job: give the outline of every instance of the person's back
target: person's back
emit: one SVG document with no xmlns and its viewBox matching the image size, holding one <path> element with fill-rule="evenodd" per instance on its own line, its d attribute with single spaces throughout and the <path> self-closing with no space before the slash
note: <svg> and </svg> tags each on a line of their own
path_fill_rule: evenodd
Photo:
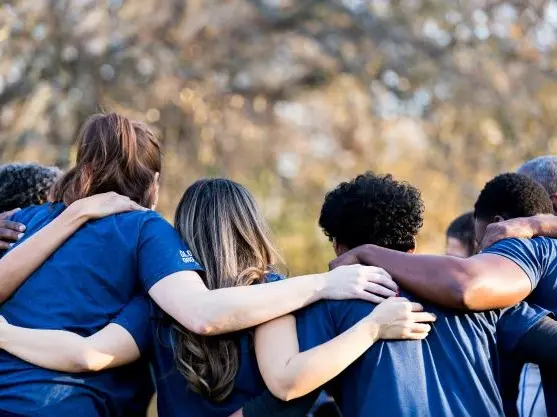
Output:
<svg viewBox="0 0 557 417">
<path fill-rule="evenodd" d="M 529 308 L 524 302 L 506 313 L 501 321 L 502 312 L 466 313 L 445 309 L 417 299 L 413 295 L 404 293 L 405 297 L 421 303 L 426 311 L 436 314 L 437 318 L 428 337 L 422 341 L 381 341 L 375 344 L 358 360 L 325 387 L 337 399 L 343 415 L 352 417 L 375 416 L 503 416 L 503 409 L 497 381 L 497 344 L 496 331 L 499 326 L 499 342 L 511 349 L 521 335 L 541 318 L 547 315 L 547 310 Z M 337 254 L 367 242 L 404 251 L 414 251 L 415 237 L 422 224 L 423 206 L 418 190 L 408 184 L 395 181 L 390 176 L 380 177 L 367 173 L 348 183 L 344 183 L 328 194 L 321 212 L 320 225 L 333 242 Z M 372 311 L 376 305 L 357 301 L 334 301 L 315 304 L 297 313 L 296 318 L 300 350 L 306 350 L 326 342 L 352 326 Z"/>
<path fill-rule="evenodd" d="M 88 223 L 64 243 L 0 308 L 0 314 L 12 323 L 23 327 L 68 330 L 84 336 L 89 336 L 111 322 L 134 295 L 155 278 L 155 273 L 149 270 L 144 261 L 139 262 L 138 244 L 145 242 L 145 237 L 154 238 L 156 230 L 168 228 L 167 234 L 174 233 L 170 225 L 154 212 L 142 212 L 138 211 L 116 215 Z M 23 410 L 27 412 L 49 412 L 50 408 L 61 411 L 72 410 L 76 406 L 107 410 L 100 415 L 118 415 L 123 404 L 136 402 L 139 409 L 146 404 L 149 392 L 153 390 L 145 361 L 102 373 L 72 376 L 40 368 L 0 351 L 0 409 Z M 28 232 L 22 242 L 59 215 L 66 208 L 62 203 L 26 208 L 15 215 L 16 220 L 26 224 Z"/>
<path fill-rule="evenodd" d="M 498 357 L 496 331 L 501 313 L 496 311 L 481 313 L 461 313 L 444 309 L 417 299 L 410 294 L 402 293 L 407 299 L 420 302 L 428 312 L 434 313 L 437 318 L 428 337 L 422 341 L 381 341 L 375 344 L 359 359 L 326 387 L 338 403 L 345 416 L 449 416 L 503 416 L 503 411 L 496 374 Z M 313 305 L 299 312 L 296 317 L 300 349 L 304 351 L 323 343 L 346 330 L 370 313 L 376 305 L 358 301 L 328 301 Z M 530 316 L 530 322 L 521 322 L 526 329 L 546 312 L 538 311 Z M 510 317 L 505 319 L 510 327 L 519 334 L 523 331 L 516 327 L 516 322 Z M 509 345 L 516 341 L 510 332 L 508 340 Z M 521 308 L 517 308 L 516 314 L 522 315 Z"/>
<path fill-rule="evenodd" d="M 138 325 L 140 318 L 120 314 L 134 297 L 149 290 L 155 283 L 169 275 L 189 269 L 188 265 L 198 266 L 188 254 L 187 248 L 171 225 L 154 212 L 141 210 L 110 216 L 94 221 L 72 216 L 73 210 L 64 208 L 83 198 L 114 191 L 128 197 L 128 207 L 154 208 L 158 192 L 157 180 L 161 167 L 160 148 L 154 134 L 144 125 L 113 114 L 92 116 L 85 124 L 78 138 L 76 166 L 70 170 L 53 186 L 50 198 L 54 203 L 26 208 L 16 213 L 11 220 L 27 225 L 26 235 L 8 253 L 18 251 L 19 245 L 53 222 L 72 222 L 83 225 L 19 286 L 20 280 L 14 287 L 10 277 L 4 277 L 0 315 L 14 325 L 28 328 L 66 330 L 88 337 L 113 322 L 130 333 L 140 353 L 147 347 L 146 326 Z M 125 367 L 100 372 L 75 375 L 51 371 L 29 364 L 1 350 L 0 355 L 0 410 L 26 415 L 57 416 L 68 415 L 78 410 L 82 416 L 117 416 L 144 413 L 153 388 L 147 363 L 141 360 Z"/>
</svg>

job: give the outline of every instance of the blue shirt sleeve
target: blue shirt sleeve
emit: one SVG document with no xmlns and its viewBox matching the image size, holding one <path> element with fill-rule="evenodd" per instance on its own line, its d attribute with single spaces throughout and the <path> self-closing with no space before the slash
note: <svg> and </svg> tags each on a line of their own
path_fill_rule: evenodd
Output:
<svg viewBox="0 0 557 417">
<path fill-rule="evenodd" d="M 544 317 L 551 314 L 551 312 L 543 308 L 533 304 L 531 305 L 526 302 L 522 302 L 517 305 L 509 308 L 505 310 L 497 324 L 497 336 L 500 346 L 505 350 L 510 352 L 515 348 L 519 340 L 525 334 Z"/>
<path fill-rule="evenodd" d="M 481 253 L 488 253 L 502 256 L 514 262 L 523 270 L 530 280 L 533 289 L 537 286 L 540 280 L 545 274 L 549 263 L 555 261 L 555 251 L 550 239 L 544 238 L 536 238 L 534 239 L 509 239 L 503 240 L 486 249 Z"/>
<path fill-rule="evenodd" d="M 166 277 L 174 273 L 182 271 L 197 271 L 204 270 L 194 258 L 190 250 L 170 224 L 157 214 L 153 213 L 145 222 L 142 227 L 139 237 L 138 248 L 138 265 L 139 277 L 146 291 L 147 291 L 156 283 Z"/>
<path fill-rule="evenodd" d="M 324 301 L 320 301 L 300 310 L 295 313 L 298 339 L 300 350 L 301 352 L 306 351 L 316 346 L 318 346 L 332 339 L 336 336 L 335 326 L 332 318 L 330 314 L 328 302 Z"/>
<path fill-rule="evenodd" d="M 151 346 L 151 329 L 150 324 L 151 310 L 149 298 L 145 295 L 138 295 L 131 300 L 111 322 L 112 323 L 117 324 L 124 328 L 133 338 L 142 354 L 148 350 Z"/>
</svg>

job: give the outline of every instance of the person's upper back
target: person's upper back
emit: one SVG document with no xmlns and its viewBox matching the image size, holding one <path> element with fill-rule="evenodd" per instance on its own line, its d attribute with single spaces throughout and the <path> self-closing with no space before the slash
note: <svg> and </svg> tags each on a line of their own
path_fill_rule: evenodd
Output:
<svg viewBox="0 0 557 417">
<path fill-rule="evenodd" d="M 175 272 L 181 265 L 181 250 L 187 250 L 172 227 L 155 212 L 142 212 L 138 211 L 114 215 L 87 223 L 73 235 L 41 265 L 10 299 L 0 307 L 0 313 L 17 326 L 71 330 L 82 335 L 89 335 L 101 328 L 128 303 L 134 293 L 145 290 L 170 271 Z M 48 204 L 27 208 L 15 214 L 12 219 L 27 225 L 27 230 L 23 242 L 59 215 L 66 207 L 62 204 Z"/>
<path fill-rule="evenodd" d="M 461 313 L 440 308 L 418 300 L 423 304 L 426 311 L 436 314 L 437 318 L 428 337 L 422 341 L 378 341 L 364 355 L 348 368 L 327 387 L 338 402 L 344 415 L 356 417 L 369 415 L 380 416 L 430 416 L 434 415 L 488 417 L 504 415 L 497 385 L 496 365 L 497 357 L 497 340 L 495 335 L 501 312 L 496 311 L 481 313 Z M 323 343 L 348 329 L 371 312 L 375 305 L 361 301 L 329 301 L 315 304 L 297 313 L 297 326 L 300 349 L 305 350 Z M 520 335 L 548 312 L 529 310 L 530 316 L 517 309 L 514 319 L 507 324 L 508 344 L 516 341 L 512 334 Z M 416 299 L 410 295 L 403 294 L 410 299 Z"/>
<path fill-rule="evenodd" d="M 29 278 L 0 308 L 0 313 L 12 324 L 31 328 L 68 330 L 84 336 L 91 335 L 113 321 L 134 296 L 147 290 L 160 279 L 183 270 L 199 269 L 199 265 L 192 259 L 187 248 L 170 224 L 156 213 L 138 211 L 115 215 L 87 223 L 73 235 L 51 256 Z M 72 375 L 39 368 L 0 350 L 0 408 L 26 415 L 64 415 L 68 409 L 79 408 L 82 415 L 123 415 L 126 406 L 140 406 L 147 401 L 152 386 L 146 362 L 139 362 L 123 367 L 96 373 Z M 66 208 L 62 203 L 27 208 L 15 214 L 13 220 L 26 224 L 27 232 L 23 242 L 58 216 Z M 136 340 L 142 355 L 144 346 Z"/>
</svg>

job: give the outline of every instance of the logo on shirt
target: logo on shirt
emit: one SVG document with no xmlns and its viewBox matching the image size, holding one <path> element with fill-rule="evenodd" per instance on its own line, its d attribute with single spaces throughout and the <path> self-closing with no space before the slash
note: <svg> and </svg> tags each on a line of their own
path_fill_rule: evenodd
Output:
<svg viewBox="0 0 557 417">
<path fill-rule="evenodd" d="M 185 251 L 181 250 L 180 251 L 180 255 L 183 262 L 187 264 L 188 263 L 194 263 L 195 261 L 193 257 L 193 255 L 190 250 Z"/>
</svg>

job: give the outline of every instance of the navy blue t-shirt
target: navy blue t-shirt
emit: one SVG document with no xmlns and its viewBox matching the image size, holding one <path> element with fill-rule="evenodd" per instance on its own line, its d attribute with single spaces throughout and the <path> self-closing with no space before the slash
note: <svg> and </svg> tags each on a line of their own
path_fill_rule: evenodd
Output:
<svg viewBox="0 0 557 417">
<path fill-rule="evenodd" d="M 143 293 L 162 278 L 179 271 L 200 269 L 187 248 L 170 224 L 154 212 L 135 211 L 111 216 L 87 223 L 74 234 L 51 256 L 29 278 L 0 308 L 0 313 L 12 324 L 28 328 L 65 330 L 88 336 L 105 327 L 108 323 L 115 322 L 127 329 L 135 338 L 140 350 L 146 345 L 141 338 L 141 328 L 135 328 L 133 306 L 130 314 L 122 311 L 136 295 Z M 79 412 L 81 417 L 129 415 L 144 409 L 153 390 L 147 363 L 141 360 L 131 365 L 96 373 L 70 374 L 43 369 L 20 360 L 5 352 L 0 351 L 0 409 L 23 415 L 61 416 Z M 27 225 L 27 231 L 23 241 L 57 217 L 66 207 L 62 204 L 48 204 L 25 209 L 15 214 L 11 220 Z"/>
<path fill-rule="evenodd" d="M 254 349 L 252 331 L 247 330 L 228 335 L 236 340 L 239 347 L 240 367 L 235 379 L 234 389 L 229 397 L 224 401 L 219 403 L 213 402 L 191 390 L 186 380 L 177 369 L 174 360 L 173 346 L 176 335 L 172 328 L 171 320 L 153 303 L 152 307 L 153 319 L 151 323 L 154 341 L 153 354 L 151 358 L 157 393 L 157 406 L 159 416 L 170 417 L 226 417 L 244 406 L 247 401 L 263 393 L 267 389 L 259 372 Z M 273 282 L 283 278 L 279 275 L 270 274 L 266 277 L 268 282 Z"/>
<path fill-rule="evenodd" d="M 482 252 L 502 256 L 516 263 L 528 277 L 531 283 L 532 291 L 526 300 L 532 304 L 536 304 L 551 311 L 553 314 L 557 314 L 557 240 L 544 237 L 540 237 L 533 239 L 507 239 L 499 242 Z M 557 377 L 552 369 L 547 370 L 542 368 L 542 380 L 548 415 L 553 415 L 557 413 L 557 407 L 554 400 L 557 396 Z"/>
<path fill-rule="evenodd" d="M 530 280 L 532 287 L 532 292 L 527 299 L 529 303 L 537 304 L 557 315 L 557 240 L 544 237 L 539 237 L 534 239 L 507 239 L 497 243 L 483 251 L 483 253 L 488 253 L 502 256 L 514 262 L 523 270 Z"/>
<path fill-rule="evenodd" d="M 491 417 L 504 415 L 497 381 L 497 345 L 496 332 L 500 323 L 505 325 L 498 330 L 505 333 L 505 341 L 510 347 L 532 326 L 549 312 L 539 308 L 530 309 L 525 305 L 514 308 L 508 312 L 505 320 L 500 322 L 501 311 L 478 313 L 464 313 L 443 309 L 419 300 L 407 294 L 402 294 L 410 299 L 421 302 L 426 311 L 436 314 L 437 318 L 428 337 L 422 341 L 380 341 L 375 344 L 355 362 L 326 386 L 327 391 L 333 395 L 345 416 L 355 417 L 374 416 L 401 416 L 424 417 L 434 416 L 455 417 Z M 361 301 L 327 301 L 314 304 L 296 314 L 298 338 L 302 352 L 328 341 L 351 327 L 372 312 L 376 305 Z"/>
</svg>

